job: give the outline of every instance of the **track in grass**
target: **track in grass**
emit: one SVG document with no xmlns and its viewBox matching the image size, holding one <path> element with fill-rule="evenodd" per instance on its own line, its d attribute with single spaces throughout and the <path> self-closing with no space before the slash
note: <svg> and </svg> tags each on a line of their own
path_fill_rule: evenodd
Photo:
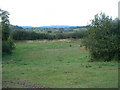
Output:
<svg viewBox="0 0 120 90">
<path fill-rule="evenodd" d="M 32 83 L 25 81 L 2 81 L 2 87 L 5 88 L 11 88 L 11 86 L 15 87 L 14 86 L 19 86 L 25 88 L 48 88 L 50 87 L 45 87 L 41 85 L 33 83 Z M 19 87 L 17 87 L 17 88 L 18 88 Z"/>
</svg>

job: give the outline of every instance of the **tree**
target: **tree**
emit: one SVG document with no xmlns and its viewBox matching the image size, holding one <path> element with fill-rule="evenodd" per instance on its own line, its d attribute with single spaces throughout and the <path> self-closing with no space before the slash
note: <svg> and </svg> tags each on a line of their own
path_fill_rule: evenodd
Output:
<svg viewBox="0 0 120 90">
<path fill-rule="evenodd" d="M 8 17 L 9 18 L 8 16 L 10 14 L 8 12 L 0 9 L 0 16 L 1 20 L 2 32 L 2 54 L 5 55 L 7 53 L 11 53 L 12 49 L 16 48 L 15 47 L 10 35 L 10 30 L 9 25 L 10 25 Z"/>
<path fill-rule="evenodd" d="M 119 44 L 120 36 L 120 31 L 118 27 L 119 25 L 119 21 L 118 19 L 114 20 L 113 20 L 108 16 L 107 16 L 103 13 L 99 14 L 100 15 L 96 14 L 90 25 L 88 25 L 88 32 L 87 32 L 88 34 L 86 38 L 84 38 L 83 42 L 86 47 L 90 50 L 91 58 L 95 60 L 99 60 L 110 61 L 115 58 L 116 60 L 120 60 L 120 53 L 119 55 L 120 47 L 120 42 Z"/>
</svg>

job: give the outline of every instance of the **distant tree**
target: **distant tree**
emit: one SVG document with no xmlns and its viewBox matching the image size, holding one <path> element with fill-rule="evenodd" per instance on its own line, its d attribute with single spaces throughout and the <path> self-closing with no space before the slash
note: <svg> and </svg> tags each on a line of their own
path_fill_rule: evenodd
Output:
<svg viewBox="0 0 120 90">
<path fill-rule="evenodd" d="M 12 49 L 16 48 L 15 47 L 13 42 L 10 36 L 10 31 L 9 24 L 10 26 L 9 21 L 8 17 L 9 18 L 8 16 L 10 14 L 6 11 L 0 9 L 0 16 L 1 20 L 2 32 L 2 53 L 3 55 L 7 53 L 11 53 Z"/>
<path fill-rule="evenodd" d="M 53 32 L 49 30 L 46 32 L 51 33 Z"/>
<path fill-rule="evenodd" d="M 12 31 L 15 30 L 23 30 L 23 28 L 19 26 L 15 25 L 17 26 L 13 25 L 9 25 L 9 26 Z"/>
<path fill-rule="evenodd" d="M 64 28 L 59 28 L 59 30 L 64 31 Z"/>
</svg>

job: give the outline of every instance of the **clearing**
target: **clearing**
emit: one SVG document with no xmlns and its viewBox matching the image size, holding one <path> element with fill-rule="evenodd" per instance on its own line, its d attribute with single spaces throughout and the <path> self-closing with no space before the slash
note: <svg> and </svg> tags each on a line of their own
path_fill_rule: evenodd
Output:
<svg viewBox="0 0 120 90">
<path fill-rule="evenodd" d="M 17 42 L 16 44 L 16 48 L 11 55 L 7 55 L 3 57 L 2 67 L 3 71 L 2 70 L 3 78 L 3 87 L 6 88 L 6 87 L 13 88 L 26 88 L 30 87 L 37 88 L 42 88 L 46 87 L 53 88 L 118 88 L 118 66 L 117 62 L 114 61 L 110 62 L 88 62 L 90 59 L 89 55 L 89 51 L 82 49 L 80 49 L 80 40 L 75 40 L 77 41 L 71 40 L 63 40 L 61 41 L 47 41 L 44 43 L 39 43 L 43 41 L 37 41 Z"/>
</svg>

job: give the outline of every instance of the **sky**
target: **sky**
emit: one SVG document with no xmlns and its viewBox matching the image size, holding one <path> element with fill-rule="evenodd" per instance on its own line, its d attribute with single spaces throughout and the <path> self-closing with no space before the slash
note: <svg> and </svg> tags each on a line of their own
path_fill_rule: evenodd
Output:
<svg viewBox="0 0 120 90">
<path fill-rule="evenodd" d="M 107 15 L 111 16 L 113 19 L 117 17 L 118 17 L 118 3 L 120 0 L 0 0 L 0 7 L 2 10 L 6 10 L 10 13 L 9 18 L 10 22 L 12 25 L 25 26 L 42 26 L 59 25 L 65 25 L 80 26 L 84 26 L 89 24 L 91 19 L 93 19 L 95 14 L 102 12 L 103 12 Z"/>
</svg>

